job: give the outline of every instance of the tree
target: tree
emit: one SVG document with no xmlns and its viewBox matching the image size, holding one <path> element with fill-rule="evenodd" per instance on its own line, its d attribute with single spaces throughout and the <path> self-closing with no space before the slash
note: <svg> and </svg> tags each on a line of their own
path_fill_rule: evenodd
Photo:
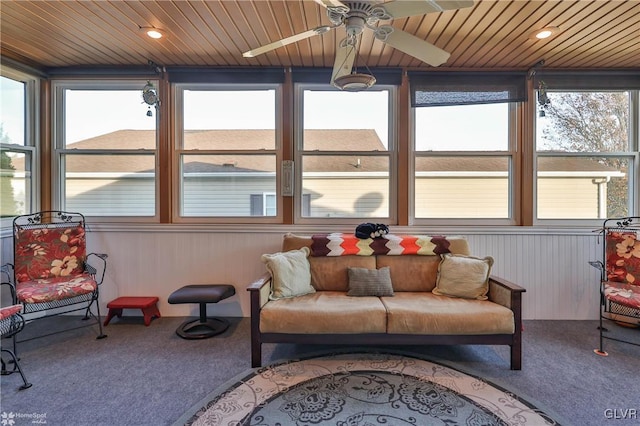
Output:
<svg viewBox="0 0 640 426">
<path fill-rule="evenodd" d="M 547 93 L 551 103 L 546 108 L 546 116 L 549 120 L 548 125 L 543 131 L 543 140 L 542 149 L 566 152 L 595 152 L 594 160 L 607 167 L 628 174 L 628 164 L 627 159 L 599 157 L 597 153 L 628 152 L 629 96 L 627 92 L 569 92 L 555 93 Z M 607 217 L 628 216 L 628 175 L 624 178 L 613 178 L 607 185 Z"/>
<path fill-rule="evenodd" d="M 0 217 L 10 216 L 14 216 L 20 213 L 20 205 L 15 199 L 12 183 L 14 175 L 15 168 L 12 163 L 12 159 L 3 149 L 0 153 Z M 11 143 L 9 136 L 4 131 L 4 127 L 2 123 L 0 123 L 0 144 Z"/>
</svg>

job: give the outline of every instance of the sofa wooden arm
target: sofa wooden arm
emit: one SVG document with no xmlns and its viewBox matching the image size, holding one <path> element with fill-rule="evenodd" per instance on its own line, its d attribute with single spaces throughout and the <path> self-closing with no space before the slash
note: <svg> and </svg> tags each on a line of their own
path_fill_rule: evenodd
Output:
<svg viewBox="0 0 640 426">
<path fill-rule="evenodd" d="M 490 300 L 501 305 L 509 308 L 513 310 L 514 305 L 520 305 L 522 296 L 522 293 L 526 292 L 526 289 L 502 278 L 493 275 L 489 277 L 489 291 L 488 296 Z"/>
<path fill-rule="evenodd" d="M 527 290 L 507 280 L 494 276 L 490 276 L 489 281 L 489 300 L 504 306 L 512 310 L 514 317 L 514 330 L 513 341 L 511 345 L 511 370 L 520 370 L 521 366 L 522 350 L 521 346 L 522 332 L 522 294 Z"/>
<path fill-rule="evenodd" d="M 254 304 L 254 298 L 256 302 L 259 309 L 268 302 L 268 297 L 270 293 L 271 287 L 271 276 L 269 273 L 265 273 L 260 277 L 250 284 L 247 289 L 250 293 L 251 303 Z"/>
<path fill-rule="evenodd" d="M 518 292 L 523 293 L 521 292 L 526 292 L 526 289 L 509 281 L 499 277 L 492 275 L 489 278 L 490 282 L 493 282 L 512 291 Z"/>
<path fill-rule="evenodd" d="M 263 286 L 268 284 L 269 283 L 271 279 L 271 275 L 269 273 L 265 273 L 257 279 L 248 285 L 250 286 L 247 287 L 247 291 L 259 291 Z"/>
<path fill-rule="evenodd" d="M 260 310 L 267 302 L 271 287 L 271 281 L 272 277 L 269 273 L 265 273 L 256 280 L 250 283 L 246 290 L 250 292 L 251 327 L 252 367 L 259 367 L 261 364 L 261 346 L 262 342 L 260 330 Z"/>
</svg>

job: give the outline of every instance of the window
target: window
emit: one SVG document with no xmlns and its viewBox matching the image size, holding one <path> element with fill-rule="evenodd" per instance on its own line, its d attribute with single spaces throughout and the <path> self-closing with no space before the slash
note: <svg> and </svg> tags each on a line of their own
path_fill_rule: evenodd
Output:
<svg viewBox="0 0 640 426">
<path fill-rule="evenodd" d="M 498 74 L 473 76 L 459 75 L 451 76 L 415 74 L 411 83 L 413 114 L 414 168 L 413 173 L 413 217 L 417 222 L 441 219 L 449 221 L 479 220 L 505 224 L 515 223 L 515 204 L 514 200 L 516 147 L 515 139 L 516 117 L 516 102 L 523 100 L 524 77 Z"/>
<path fill-rule="evenodd" d="M 262 194 L 251 194 L 251 208 L 250 206 L 252 216 L 276 216 L 276 208 L 277 204 L 276 195 L 275 193 L 264 193 Z"/>
<path fill-rule="evenodd" d="M 37 161 L 36 130 L 37 117 L 36 110 L 38 91 L 38 81 L 35 76 L 16 71 L 4 66 L 0 78 L 0 108 L 2 115 L 0 126 L 0 217 L 7 218 L 22 214 L 29 213 L 36 210 L 38 200 L 36 188 L 37 176 Z"/>
<path fill-rule="evenodd" d="M 537 172 L 536 176 L 537 202 L 537 219 L 599 219 L 632 215 L 633 210 L 633 183 L 637 178 L 637 153 L 633 153 L 634 137 L 631 111 L 638 111 L 638 96 L 630 91 L 544 91 L 549 103 L 540 104 L 536 125 Z"/>
<path fill-rule="evenodd" d="M 512 155 L 509 149 L 509 104 L 447 106 L 415 109 L 415 165 L 414 186 L 416 218 L 496 218 L 507 219 L 511 217 L 510 206 L 510 175 Z"/>
<path fill-rule="evenodd" d="M 157 213 L 156 181 L 157 171 L 157 130 L 158 112 L 142 102 L 142 90 L 148 81 L 61 81 L 53 83 L 55 106 L 55 162 L 58 179 L 56 190 L 56 201 L 59 207 L 66 210 L 77 211 L 89 216 L 116 217 L 155 217 Z M 150 82 L 156 86 L 158 82 Z"/>
<path fill-rule="evenodd" d="M 300 128 L 296 161 L 299 182 L 298 214 L 300 218 L 375 218 L 393 222 L 396 213 L 394 193 L 391 189 L 395 167 L 394 116 L 392 105 L 394 101 L 395 90 L 388 86 L 377 86 L 362 92 L 344 92 L 306 85 L 299 85 L 297 90 L 301 105 Z"/>
<path fill-rule="evenodd" d="M 278 179 L 276 172 L 278 161 L 279 138 L 276 128 L 279 85 L 216 85 L 204 84 L 176 84 L 176 90 L 181 129 L 177 139 L 177 153 L 179 176 L 179 217 L 213 217 L 222 218 L 261 217 L 276 220 L 278 213 L 276 193 Z"/>
</svg>

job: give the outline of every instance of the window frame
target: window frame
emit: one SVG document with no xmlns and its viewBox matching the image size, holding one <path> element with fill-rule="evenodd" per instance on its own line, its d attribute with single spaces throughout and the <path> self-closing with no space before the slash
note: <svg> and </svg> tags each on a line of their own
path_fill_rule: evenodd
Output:
<svg viewBox="0 0 640 426">
<path fill-rule="evenodd" d="M 1 76 L 24 84 L 24 145 L 0 143 L 0 148 L 4 151 L 13 152 L 25 155 L 25 170 L 29 169 L 31 173 L 29 185 L 29 209 L 25 209 L 26 215 L 41 210 L 41 180 L 40 111 L 39 107 L 41 100 L 40 92 L 41 82 L 40 76 L 14 67 L 10 64 L 4 64 L 0 69 Z M 0 218 L 0 228 L 7 228 L 12 225 L 13 217 Z M 28 165 L 26 159 L 29 158 Z"/>
<path fill-rule="evenodd" d="M 366 91 L 388 91 L 388 145 L 386 151 L 304 151 L 303 147 L 304 121 L 304 92 L 308 90 L 318 91 L 341 92 L 340 90 L 328 84 L 300 82 L 294 84 L 294 138 L 293 157 L 295 165 L 294 170 L 294 223 L 299 225 L 320 224 L 352 225 L 370 221 L 396 224 L 398 220 L 398 184 L 399 178 L 398 159 L 399 155 L 398 132 L 398 86 L 391 84 L 377 84 Z M 387 156 L 389 160 L 388 178 L 389 182 L 389 217 L 319 217 L 303 216 L 307 201 L 302 192 L 303 188 L 303 159 L 304 155 L 323 156 L 361 156 L 366 157 Z"/>
<path fill-rule="evenodd" d="M 160 84 L 158 79 L 69 79 L 51 80 L 53 110 L 52 111 L 52 208 L 66 210 L 64 198 L 66 182 L 65 177 L 65 169 L 63 165 L 62 158 L 67 155 L 136 155 L 153 153 L 154 159 L 154 216 L 93 216 L 85 213 L 86 217 L 91 218 L 93 222 L 118 223 L 136 223 L 141 222 L 156 223 L 160 221 L 160 150 L 159 146 L 160 132 L 160 112 L 157 107 L 154 115 L 156 140 L 155 150 L 143 149 L 133 149 L 129 150 L 115 149 L 67 149 L 65 145 L 65 138 L 66 100 L 64 94 L 66 89 L 77 90 L 136 90 L 140 91 L 142 104 L 142 88 L 150 81 L 156 88 Z"/>
<path fill-rule="evenodd" d="M 282 175 L 280 171 L 283 158 L 282 132 L 283 124 L 282 103 L 283 89 L 281 83 L 214 83 L 192 82 L 177 82 L 171 84 L 171 91 L 173 99 L 173 136 L 174 142 L 171 147 L 172 181 L 172 223 L 209 223 L 232 224 L 260 223 L 265 224 L 283 224 L 284 212 L 284 206 L 282 194 Z M 183 201 L 181 156 L 186 153 L 188 155 L 195 152 L 199 155 L 262 155 L 271 154 L 275 156 L 276 200 L 276 206 L 277 212 L 275 216 L 185 216 L 181 214 Z M 214 91 L 248 91 L 271 90 L 275 92 L 274 112 L 275 116 L 275 145 L 273 149 L 251 150 L 189 150 L 184 148 L 184 90 Z M 256 194 L 264 192 L 256 191 Z"/>
<path fill-rule="evenodd" d="M 606 157 L 629 160 L 629 170 L 627 194 L 629 198 L 628 205 L 629 210 L 627 216 L 636 216 L 640 210 L 640 164 L 640 90 L 636 89 L 612 88 L 605 88 L 598 86 L 597 82 L 591 85 L 578 84 L 574 90 L 564 85 L 558 88 L 544 89 L 548 92 L 576 93 L 583 92 L 629 92 L 629 114 L 627 151 L 617 152 L 613 151 L 557 152 L 538 151 L 537 140 L 538 108 L 534 108 L 532 124 L 533 164 L 533 173 L 531 177 L 533 188 L 533 226 L 570 226 L 595 227 L 600 226 L 607 217 L 601 218 L 538 218 L 538 158 L 550 158 L 557 157 L 566 158 L 571 157 L 575 158 Z M 534 89 L 535 98 L 537 99 L 539 89 Z"/>
</svg>

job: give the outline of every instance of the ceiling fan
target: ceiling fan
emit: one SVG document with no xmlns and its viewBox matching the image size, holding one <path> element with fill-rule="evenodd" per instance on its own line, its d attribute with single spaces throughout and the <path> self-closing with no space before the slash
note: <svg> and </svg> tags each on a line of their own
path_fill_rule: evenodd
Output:
<svg viewBox="0 0 640 426">
<path fill-rule="evenodd" d="M 332 25 L 321 26 L 242 53 L 244 57 L 253 57 L 308 38 L 326 33 L 331 30 L 344 26 L 346 31 L 346 37 L 338 44 L 331 80 L 331 84 L 344 90 L 361 90 L 375 84 L 375 78 L 371 75 L 352 72 L 356 58 L 358 38 L 366 28 L 374 32 L 375 38 L 432 66 L 438 66 L 449 60 L 449 53 L 411 34 L 388 25 L 376 25 L 381 21 L 469 7 L 475 5 L 473 0 L 399 0 L 379 3 L 365 1 L 314 0 L 327 9 L 327 15 Z"/>
</svg>

